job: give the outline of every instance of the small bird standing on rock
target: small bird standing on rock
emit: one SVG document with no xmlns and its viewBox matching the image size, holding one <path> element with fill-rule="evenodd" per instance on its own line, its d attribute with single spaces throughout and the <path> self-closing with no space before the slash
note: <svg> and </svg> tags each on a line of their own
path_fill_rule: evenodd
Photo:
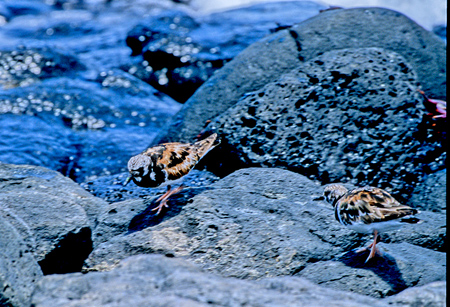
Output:
<svg viewBox="0 0 450 307">
<path fill-rule="evenodd" d="M 167 192 L 156 200 L 159 204 L 153 211 L 157 210 L 157 215 L 160 213 L 163 207 L 168 207 L 167 201 L 170 196 L 184 189 L 182 185 L 172 191 L 171 184 L 189 173 L 195 166 L 203 156 L 220 143 L 217 139 L 217 134 L 214 133 L 208 137 L 192 144 L 174 143 L 167 143 L 154 146 L 131 158 L 128 162 L 128 168 L 130 175 L 124 183 L 126 186 L 131 179 L 137 185 L 143 187 L 157 187 L 163 185 L 167 185 Z"/>
<path fill-rule="evenodd" d="M 379 240 L 379 233 L 399 229 L 404 223 L 415 224 L 423 222 L 412 215 L 419 213 L 416 209 L 401 204 L 388 193 L 380 188 L 370 187 L 357 188 L 350 191 L 341 184 L 331 184 L 326 187 L 324 191 L 324 195 L 327 201 L 332 204 L 335 210 L 335 218 L 343 225 L 351 229 L 361 233 L 374 233 L 374 240 L 370 245 L 357 251 L 362 252 L 371 249 L 366 262 L 373 258 L 377 250 L 376 245 Z"/>
</svg>

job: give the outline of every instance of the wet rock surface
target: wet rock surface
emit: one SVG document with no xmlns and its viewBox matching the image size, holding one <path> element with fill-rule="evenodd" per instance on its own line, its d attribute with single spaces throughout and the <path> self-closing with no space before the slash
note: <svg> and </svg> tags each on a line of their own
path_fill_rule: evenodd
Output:
<svg viewBox="0 0 450 307">
<path fill-rule="evenodd" d="M 4 136 L 0 142 L 2 149 L 1 157 L 3 162 L 32 164 L 50 167 L 79 182 L 102 175 L 108 175 L 125 170 L 129 157 L 143 150 L 163 124 L 164 120 L 170 118 L 179 108 L 178 104 L 157 92 L 141 81 L 123 73 L 111 73 L 102 79 L 89 81 L 62 77 L 49 79 L 33 85 L 5 90 L 0 90 L 0 108 L 1 120 L 8 129 L 1 132 Z M 20 138 L 22 146 L 17 146 Z"/>
<path fill-rule="evenodd" d="M 175 7 L 175 3 L 168 1 L 129 3 L 125 1 L 103 2 L 59 1 L 53 5 L 38 1 L 26 1 L 20 5 L 8 0 L 4 5 L 7 22 L 0 28 L 0 38 L 2 45 L 0 52 L 0 114 L 2 125 L 0 145 L 0 155 L 2 163 L 31 164 L 50 167 L 79 182 L 124 171 L 129 157 L 143 150 L 170 117 L 179 110 L 180 105 L 144 82 L 117 68 L 124 62 L 131 61 L 130 52 L 125 43 L 126 34 L 135 24 L 125 20 L 140 20 L 145 12 L 150 14 Z M 136 3 L 147 10 L 135 10 Z"/>
<path fill-rule="evenodd" d="M 276 3 L 263 3 L 243 8 L 196 17 L 184 11 L 168 11 L 147 19 L 130 31 L 127 37 L 127 45 L 132 49 L 133 55 L 142 55 L 142 60 L 140 64 L 121 68 L 130 72 L 180 102 L 185 102 L 195 91 L 202 84 L 217 70 L 251 44 L 273 32 L 293 25 L 318 14 L 325 6 L 309 1 L 287 1 Z"/>
</svg>

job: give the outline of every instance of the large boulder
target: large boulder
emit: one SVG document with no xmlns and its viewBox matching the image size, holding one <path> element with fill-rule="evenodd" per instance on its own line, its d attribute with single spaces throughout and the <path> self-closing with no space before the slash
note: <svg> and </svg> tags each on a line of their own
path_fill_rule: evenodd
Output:
<svg viewBox="0 0 450 307">
<path fill-rule="evenodd" d="M 44 274 L 72 272 L 79 271 L 84 260 L 92 249 L 91 230 L 96 226 L 99 209 L 106 204 L 101 199 L 95 198 L 71 180 L 54 171 L 40 167 L 21 165 L 0 164 L 0 188 L 2 192 L 0 196 L 0 216 L 13 226 L 23 239 L 28 249 L 39 263 Z"/>
<path fill-rule="evenodd" d="M 356 8 L 352 9 L 326 11 L 288 29 L 277 32 L 253 44 L 242 52 L 207 81 L 185 104 L 180 112 L 176 115 L 168 129 L 155 139 L 154 143 L 169 141 L 190 141 L 203 129 L 205 122 L 215 117 L 233 105 L 246 93 L 260 89 L 267 84 L 278 80 L 283 74 L 328 51 L 341 49 L 375 47 L 393 51 L 404 57 L 418 76 L 417 80 L 428 95 L 432 97 L 446 99 L 446 44 L 432 33 L 424 29 L 400 13 L 382 8 Z"/>
<path fill-rule="evenodd" d="M 225 278 L 203 271 L 196 266 L 181 259 L 168 258 L 161 255 L 139 255 L 126 259 L 116 268 L 109 272 L 101 272 L 85 274 L 78 273 L 63 275 L 53 275 L 44 277 L 39 283 L 32 297 L 33 306 L 102 306 L 110 305 L 117 306 L 238 306 L 246 305 L 255 306 L 328 306 L 332 307 L 343 306 L 379 306 L 401 306 L 402 298 L 393 301 L 391 305 L 387 301 L 342 291 L 334 290 L 314 284 L 302 278 L 294 277 L 287 277 L 269 278 L 258 281 L 241 280 L 234 278 Z M 436 292 L 440 295 L 427 302 L 445 302 L 445 292 Z M 409 291 L 414 296 L 408 297 L 408 302 L 425 296 L 415 291 Z"/>
<path fill-rule="evenodd" d="M 243 279 L 253 279 L 304 274 L 314 280 L 315 267 L 337 267 L 333 274 L 319 275 L 333 287 L 342 289 L 341 284 L 332 281 L 335 276 L 342 274 L 350 276 L 357 270 L 367 271 L 366 277 L 354 291 L 360 293 L 377 297 L 392 295 L 416 284 L 423 278 L 423 283 L 446 279 L 442 269 L 445 265 L 444 247 L 446 223 L 444 214 L 424 211 L 424 223 L 416 226 L 406 226 L 401 229 L 402 236 L 397 237 L 391 232 L 388 242 L 382 244 L 387 251 L 384 257 L 378 257 L 371 264 L 363 265 L 368 253 L 356 254 L 350 250 L 363 246 L 370 238 L 347 229 L 335 220 L 332 207 L 322 199 L 322 186 L 301 175 L 281 169 L 250 168 L 238 171 L 220 180 L 196 195 L 190 189 L 171 199 L 167 218 L 156 217 L 144 208 L 151 208 L 151 202 L 134 200 L 118 203 L 113 212 L 105 212 L 95 233 L 105 233 L 106 238 L 95 238 L 99 243 L 85 261 L 84 272 L 111 270 L 122 260 L 130 256 L 140 254 L 161 254 L 171 257 L 182 257 L 198 264 L 206 270 L 225 277 L 237 277 Z M 405 257 L 402 255 L 412 255 L 422 253 L 423 257 Z M 387 272 L 395 272 L 391 279 Z M 401 279 L 397 275 L 404 275 L 405 280 Z M 438 241 L 442 248 L 436 248 Z M 132 212 L 142 212 L 133 216 Z"/>
<path fill-rule="evenodd" d="M 95 247 L 117 235 L 125 233 L 131 230 L 136 231 L 159 223 L 163 220 L 169 219 L 174 216 L 179 212 L 177 206 L 173 207 L 172 204 L 173 199 L 180 203 L 204 191 L 211 184 L 219 179 L 211 173 L 194 169 L 188 174 L 179 180 L 179 184 L 184 186 L 184 192 L 180 195 L 175 195 L 170 198 L 168 211 L 164 210 L 161 215 L 156 216 L 156 211 L 151 211 L 156 205 L 153 201 L 167 191 L 167 187 L 163 186 L 154 188 L 144 188 L 131 183 L 124 188 L 123 183 L 129 174 L 125 173 L 111 176 L 105 176 L 93 181 L 81 185 L 87 190 L 96 196 L 104 199 L 110 203 L 106 206 L 102 206 L 97 217 L 98 223 L 93 232 L 92 236 L 94 248 Z"/>
<path fill-rule="evenodd" d="M 325 183 L 342 181 L 359 185 L 372 185 L 382 187 L 403 201 L 408 199 L 415 187 L 428 172 L 445 168 L 445 153 L 440 134 L 434 133 L 426 118 L 421 95 L 415 90 L 419 87 L 415 72 L 405 59 L 396 53 L 378 48 L 360 48 L 328 51 L 314 58 L 257 91 L 250 93 L 211 122 L 207 128 L 207 132 L 217 132 L 224 140 L 221 152 L 216 151 L 217 157 L 208 157 L 210 171 L 223 174 L 234 169 L 249 165 L 287 168 Z M 229 158 L 233 152 L 236 158 Z"/>
</svg>

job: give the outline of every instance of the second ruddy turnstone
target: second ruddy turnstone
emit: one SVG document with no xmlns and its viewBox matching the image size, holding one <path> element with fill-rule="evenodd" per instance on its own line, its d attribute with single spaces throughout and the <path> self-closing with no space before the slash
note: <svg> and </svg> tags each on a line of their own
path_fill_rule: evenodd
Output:
<svg viewBox="0 0 450 307">
<path fill-rule="evenodd" d="M 367 186 L 350 190 L 340 184 L 332 184 L 325 187 L 324 194 L 326 201 L 333 205 L 335 213 L 335 218 L 342 224 L 350 229 L 354 230 L 361 233 L 373 233 L 374 237 L 373 241 L 368 247 L 360 249 L 356 252 L 361 252 L 370 249 L 370 252 L 366 262 L 375 256 L 377 250 L 376 245 L 379 240 L 379 233 L 395 230 L 399 228 L 404 224 L 415 224 L 422 221 L 412 215 L 418 214 L 418 210 L 412 208 L 401 204 L 385 191 L 379 188 Z"/>
<path fill-rule="evenodd" d="M 128 168 L 130 175 L 124 184 L 125 186 L 131 179 L 137 185 L 143 187 L 155 187 L 167 185 L 167 192 L 156 200 L 160 204 L 152 210 L 157 210 L 157 215 L 160 213 L 163 207 L 168 207 L 167 201 L 170 196 L 184 189 L 182 185 L 173 190 L 171 188 L 171 184 L 189 173 L 195 166 L 203 156 L 220 143 L 215 133 L 206 138 L 191 144 L 177 143 L 165 143 L 146 149 L 142 153 L 132 157 L 128 162 Z"/>
</svg>

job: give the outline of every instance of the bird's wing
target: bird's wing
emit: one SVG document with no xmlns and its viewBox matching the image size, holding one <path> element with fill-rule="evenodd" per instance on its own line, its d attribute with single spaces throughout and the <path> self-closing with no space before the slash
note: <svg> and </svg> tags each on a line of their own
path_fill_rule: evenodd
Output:
<svg viewBox="0 0 450 307">
<path fill-rule="evenodd" d="M 402 205 L 389 194 L 381 189 L 373 187 L 365 187 L 350 191 L 339 200 L 335 210 L 336 217 L 342 224 L 347 225 L 358 223 L 371 224 L 369 223 L 379 222 L 397 219 L 406 216 L 416 214 L 417 210 L 405 205 Z"/>
<path fill-rule="evenodd" d="M 179 143 L 175 142 L 162 144 L 146 149 L 142 154 L 149 155 L 157 168 L 167 173 L 167 179 L 172 180 L 176 180 L 189 173 L 203 156 L 211 149 L 218 145 L 218 140 L 216 142 L 217 134 L 212 134 L 212 135 L 200 141 L 191 144 Z"/>
<path fill-rule="evenodd" d="M 191 144 L 173 143 L 168 143 L 166 144 L 162 144 L 145 150 L 143 154 L 150 156 L 155 166 L 155 168 L 167 173 L 167 179 L 172 180 L 176 180 L 189 173 L 191 169 L 195 166 L 199 159 L 199 156 L 193 148 Z"/>
</svg>

